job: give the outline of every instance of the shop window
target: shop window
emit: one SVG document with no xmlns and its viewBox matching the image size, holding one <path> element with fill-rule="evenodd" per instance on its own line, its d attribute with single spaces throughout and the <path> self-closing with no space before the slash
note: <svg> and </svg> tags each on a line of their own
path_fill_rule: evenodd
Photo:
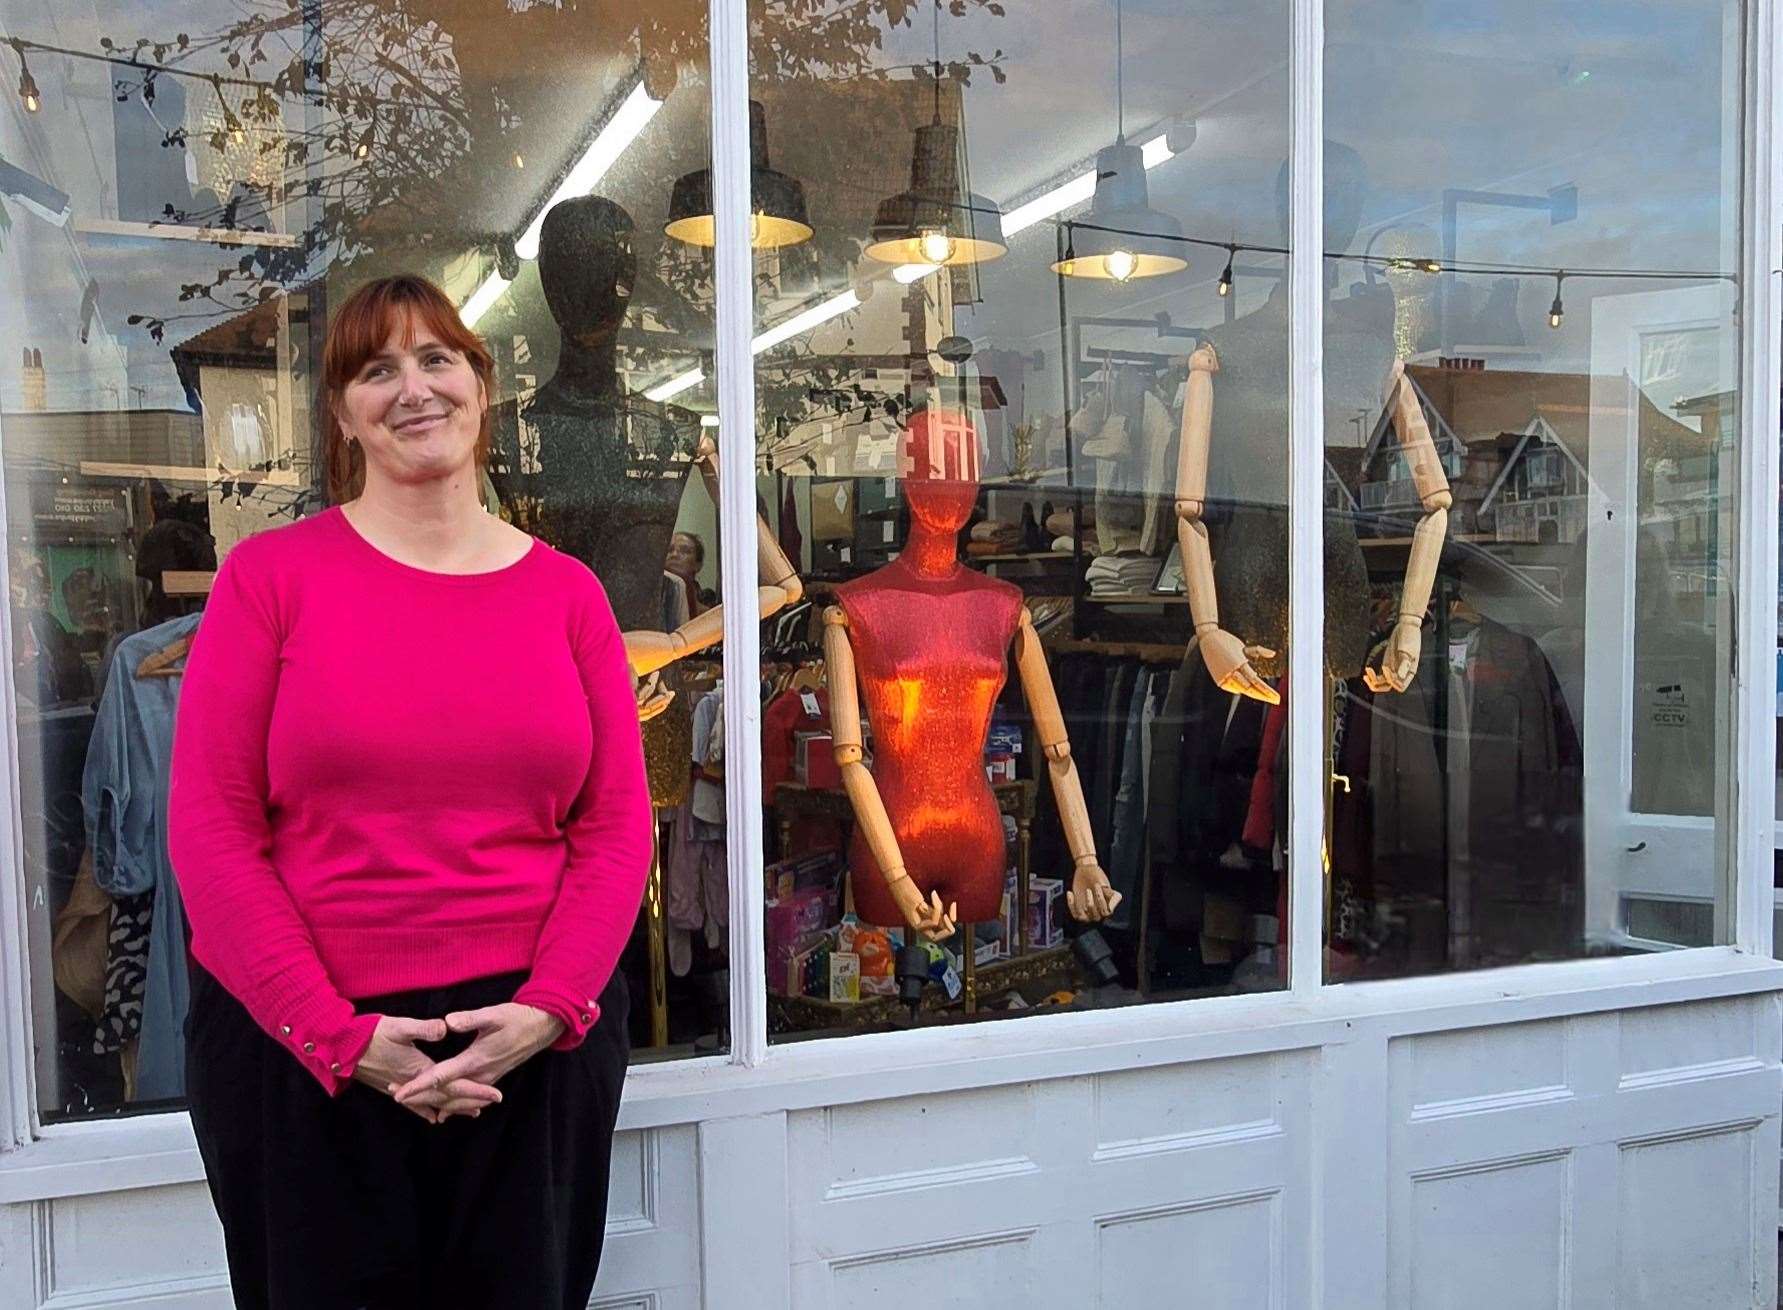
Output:
<svg viewBox="0 0 1783 1310">
<path fill-rule="evenodd" d="M 709 390 L 671 396 L 660 385 L 664 361 L 712 372 L 712 266 L 666 230 L 684 203 L 679 181 L 708 168 L 710 131 L 704 7 L 645 3 L 434 5 L 145 4 L 97 9 L 0 0 L 0 77 L 34 91 L 0 109 L 0 414 L 4 453 L 39 1109 L 46 1120 L 180 1104 L 187 939 L 164 844 L 165 774 L 182 643 L 198 627 L 215 571 L 242 539 L 322 513 L 330 503 L 320 459 L 319 354 L 332 309 L 367 278 L 414 271 L 442 285 L 494 354 L 493 455 L 483 483 L 486 508 L 593 566 L 627 631 L 668 632 L 708 610 L 719 586 L 718 518 L 694 459 L 713 407 Z M 728 1045 L 727 924 L 722 728 L 712 712 L 718 652 L 708 647 L 672 664 L 639 692 L 654 713 L 644 727 L 663 867 L 624 957 L 637 1059 L 722 1050 Z"/>
<path fill-rule="evenodd" d="M 1284 717 L 1275 705 L 1287 661 L 1288 233 L 1288 5 L 1216 9 L 1102 1 L 925 4 L 836 10 L 787 41 L 773 26 L 775 6 L 752 6 L 753 89 L 775 172 L 801 186 L 814 236 L 757 252 L 756 383 L 761 497 L 802 572 L 808 605 L 767 635 L 763 798 L 771 819 L 765 918 L 770 1035 L 779 1040 L 1284 987 L 1287 977 Z M 1336 468 L 1324 484 L 1332 502 L 1354 510 L 1353 470 Z M 1067 898 L 1097 897 L 1113 894 L 1078 919 Z"/>
<path fill-rule="evenodd" d="M 1403 677 L 1354 679 L 1354 668 L 1331 668 L 1326 978 L 1393 976 L 1729 940 L 1724 887 L 1733 619 L 1729 601 L 1740 465 L 1737 284 L 1742 16 L 1736 6 L 1693 0 L 1648 5 L 1634 28 L 1610 9 L 1513 2 L 1470 12 L 1334 0 L 1326 6 L 1326 450 L 1339 463 L 1350 440 L 1339 397 L 1401 368 L 1395 404 L 1467 455 L 1420 478 L 1418 500 L 1355 520 L 1364 588 L 1327 588 L 1327 630 L 1364 632 L 1374 667 L 1403 654 Z"/>
</svg>

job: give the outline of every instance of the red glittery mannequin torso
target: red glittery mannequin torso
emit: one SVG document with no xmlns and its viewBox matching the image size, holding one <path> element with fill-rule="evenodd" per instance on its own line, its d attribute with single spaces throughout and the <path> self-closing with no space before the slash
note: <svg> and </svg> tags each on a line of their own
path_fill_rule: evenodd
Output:
<svg viewBox="0 0 1783 1310">
<path fill-rule="evenodd" d="M 910 877 L 926 898 L 934 890 L 949 904 L 957 901 L 959 922 L 978 922 L 1000 918 L 1006 859 L 1002 822 L 982 764 L 992 708 L 1006 681 L 1007 655 L 1019 624 L 1022 596 L 1018 588 L 967 569 L 956 560 L 955 540 L 977 490 L 969 484 L 906 483 L 914 517 L 911 540 L 897 561 L 837 588 L 873 740 L 872 771 Z M 895 926 L 904 921 L 858 828 L 850 852 L 855 911 L 865 922 Z M 960 489 L 968 489 L 963 511 L 955 515 Z"/>
</svg>

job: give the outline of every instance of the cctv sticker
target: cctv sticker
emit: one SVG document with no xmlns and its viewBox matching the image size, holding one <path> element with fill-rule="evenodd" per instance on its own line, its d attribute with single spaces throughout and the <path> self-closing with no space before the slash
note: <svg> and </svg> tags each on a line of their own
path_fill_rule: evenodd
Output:
<svg viewBox="0 0 1783 1310">
<path fill-rule="evenodd" d="M 1650 721 L 1655 727 L 1689 727 L 1691 714 L 1684 685 L 1679 682 L 1657 686 L 1653 690 L 1649 707 Z"/>
</svg>

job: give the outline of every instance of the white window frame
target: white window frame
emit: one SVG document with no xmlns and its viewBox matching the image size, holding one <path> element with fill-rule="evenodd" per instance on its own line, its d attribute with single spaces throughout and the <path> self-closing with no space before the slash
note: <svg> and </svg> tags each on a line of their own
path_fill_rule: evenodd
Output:
<svg viewBox="0 0 1783 1310">
<path fill-rule="evenodd" d="M 744 910 L 731 916 L 731 1052 L 631 1069 L 621 1124 L 635 1128 L 1063 1076 L 1338 1041 L 1357 1017 L 1388 1014 L 1403 1031 L 1434 1030 L 1777 989 L 1783 968 L 1771 960 L 1778 457 L 1779 316 L 1783 311 L 1779 136 L 1774 127 L 1779 0 L 1747 0 L 1743 119 L 1741 422 L 1752 438 L 1741 452 L 1730 858 L 1721 864 L 1733 913 L 1733 945 L 1327 987 L 1322 981 L 1322 788 L 1317 769 L 1297 769 L 1290 782 L 1290 986 L 1286 992 L 1156 1003 L 1115 1011 L 1030 1016 L 1020 1021 L 768 1046 L 762 917 Z M 36 1117 L 19 796 L 18 720 L 10 660 L 0 661 L 5 799 L 0 811 L 0 1143 L 0 1203 L 199 1180 L 203 1174 L 185 1112 L 44 1126 Z M 710 0 L 713 169 L 717 232 L 717 383 L 721 453 L 720 540 L 724 546 L 725 674 L 735 688 L 757 679 L 752 305 L 748 217 L 748 31 L 744 0 Z M 1322 650 L 1322 260 L 1296 255 L 1290 269 L 1292 423 L 1290 612 L 1297 650 Z M 1298 252 L 1322 250 L 1323 0 L 1291 0 L 1292 247 Z M 764 894 L 760 750 L 734 749 L 727 758 L 728 869 L 733 906 L 760 906 Z M 1291 660 L 1289 739 L 1293 759 L 1321 759 L 1321 660 Z M 726 697 L 725 730 L 736 743 L 760 742 L 760 709 L 752 695 Z M 0 641 L 12 642 L 9 611 L 0 606 Z"/>
</svg>

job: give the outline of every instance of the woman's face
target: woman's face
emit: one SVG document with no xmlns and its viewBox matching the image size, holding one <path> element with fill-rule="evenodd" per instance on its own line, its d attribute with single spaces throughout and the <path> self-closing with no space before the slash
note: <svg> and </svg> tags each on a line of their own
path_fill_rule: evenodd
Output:
<svg viewBox="0 0 1783 1310">
<path fill-rule="evenodd" d="M 423 324 L 413 320 L 393 331 L 380 352 L 367 361 L 342 392 L 338 415 L 343 434 L 361 444 L 369 476 L 379 476 L 407 484 L 454 475 L 474 463 L 476 445 L 488 398 L 472 366 L 462 353 L 435 340 Z"/>
<path fill-rule="evenodd" d="M 684 533 L 676 533 L 671 539 L 667 552 L 666 567 L 668 571 L 682 577 L 696 577 L 699 569 L 698 546 L 692 539 Z"/>
</svg>

